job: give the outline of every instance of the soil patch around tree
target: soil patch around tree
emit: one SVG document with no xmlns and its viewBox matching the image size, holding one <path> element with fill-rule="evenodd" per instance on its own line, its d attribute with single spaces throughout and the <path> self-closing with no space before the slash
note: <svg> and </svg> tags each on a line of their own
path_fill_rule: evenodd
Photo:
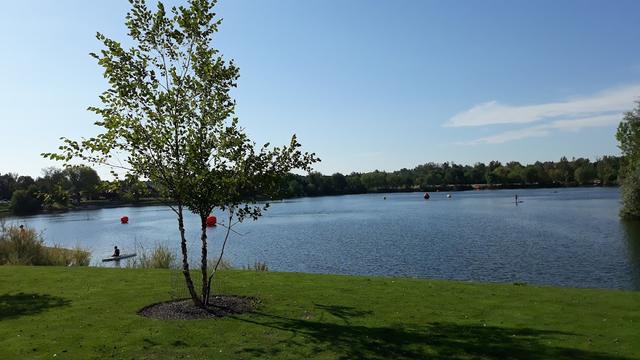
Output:
<svg viewBox="0 0 640 360">
<path fill-rule="evenodd" d="M 185 299 L 153 304 L 141 309 L 138 314 L 145 317 L 161 320 L 195 320 L 202 319 L 219 318 L 231 315 L 236 315 L 253 311 L 256 307 L 258 303 L 258 299 L 253 297 L 225 295 L 212 297 L 207 308 L 200 308 L 195 306 L 191 299 Z"/>
</svg>

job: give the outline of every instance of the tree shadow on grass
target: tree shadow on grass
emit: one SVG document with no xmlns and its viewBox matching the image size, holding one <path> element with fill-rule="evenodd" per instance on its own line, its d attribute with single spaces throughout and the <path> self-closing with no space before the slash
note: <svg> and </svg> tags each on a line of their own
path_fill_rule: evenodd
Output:
<svg viewBox="0 0 640 360">
<path fill-rule="evenodd" d="M 374 314 L 372 311 L 368 311 L 358 310 L 352 307 L 337 305 L 331 305 L 313 304 L 318 309 L 324 311 L 334 316 L 339 318 L 347 324 L 351 323 L 350 319 L 357 317 L 362 317 Z"/>
<path fill-rule="evenodd" d="M 352 308 L 339 307 L 328 309 L 324 305 L 318 307 L 331 313 L 335 309 L 345 324 L 340 324 L 288 318 L 264 313 L 255 313 L 250 317 L 235 317 L 238 320 L 290 333 L 288 338 L 280 341 L 269 348 L 246 348 L 238 351 L 258 357 L 295 357 L 312 356 L 326 352 L 340 359 L 525 359 L 533 360 L 542 359 L 557 359 L 564 360 L 575 359 L 598 360 L 611 359 L 620 360 L 629 358 L 593 351 L 565 348 L 549 344 L 549 340 L 564 339 L 579 335 L 558 331 L 540 330 L 528 328 L 507 328 L 481 325 L 433 322 L 420 326 L 413 325 L 375 326 L 353 325 L 348 318 L 372 314 L 368 312 L 361 312 Z"/>
<path fill-rule="evenodd" d="M 4 294 L 0 295 L 0 321 L 16 318 L 21 316 L 38 314 L 52 308 L 71 305 L 71 301 L 66 299 L 46 294 L 28 293 L 19 293 L 17 294 Z"/>
</svg>

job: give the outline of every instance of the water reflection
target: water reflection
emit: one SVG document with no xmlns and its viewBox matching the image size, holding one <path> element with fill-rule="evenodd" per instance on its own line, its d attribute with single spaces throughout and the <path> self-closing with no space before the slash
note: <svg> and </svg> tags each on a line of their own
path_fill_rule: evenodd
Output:
<svg viewBox="0 0 640 360">
<path fill-rule="evenodd" d="M 622 221 L 621 223 L 624 230 L 625 237 L 627 248 L 627 253 L 632 274 L 632 281 L 636 290 L 640 290 L 640 221 Z"/>
</svg>

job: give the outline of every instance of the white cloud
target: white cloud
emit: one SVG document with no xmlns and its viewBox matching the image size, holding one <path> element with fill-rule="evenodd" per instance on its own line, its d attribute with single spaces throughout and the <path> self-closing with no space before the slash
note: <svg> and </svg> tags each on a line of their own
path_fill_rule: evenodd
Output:
<svg viewBox="0 0 640 360">
<path fill-rule="evenodd" d="M 499 144 L 511 141 L 518 140 L 526 138 L 535 137 L 539 137 L 548 135 L 549 133 L 548 129 L 532 127 L 523 129 L 503 132 L 495 135 L 490 136 L 477 139 L 467 142 L 459 143 L 465 145 L 492 144 Z"/>
<path fill-rule="evenodd" d="M 503 105 L 493 101 L 478 105 L 466 111 L 456 114 L 445 123 L 445 127 L 464 127 L 481 126 L 497 124 L 522 124 L 554 119 L 555 118 L 572 118 L 590 116 L 600 115 L 606 113 L 618 113 L 629 110 L 640 97 L 640 84 L 606 90 L 592 96 L 576 98 L 567 101 L 533 105 L 517 106 Z M 516 137 L 518 133 L 534 131 L 530 128 L 503 133 L 509 133 Z"/>
<path fill-rule="evenodd" d="M 465 143 L 469 145 L 486 144 L 499 144 L 511 141 L 534 137 L 540 137 L 549 135 L 552 130 L 569 131 L 577 131 L 583 128 L 594 127 L 600 127 L 618 124 L 624 115 L 621 113 L 612 114 L 574 119 L 562 120 L 558 120 L 545 124 L 527 127 L 522 129 L 507 131 L 491 136 L 481 138 Z"/>
<path fill-rule="evenodd" d="M 607 115 L 584 118 L 575 119 L 567 120 L 558 120 L 543 126 L 548 126 L 549 128 L 558 129 L 571 130 L 575 131 L 585 127 L 599 127 L 612 125 L 617 124 L 621 121 L 623 117 L 623 113 L 616 113 Z"/>
</svg>

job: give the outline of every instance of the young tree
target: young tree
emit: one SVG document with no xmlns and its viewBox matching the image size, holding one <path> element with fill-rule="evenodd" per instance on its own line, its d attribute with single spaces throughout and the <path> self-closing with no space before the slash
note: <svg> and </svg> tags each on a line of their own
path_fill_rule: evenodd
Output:
<svg viewBox="0 0 640 360">
<path fill-rule="evenodd" d="M 97 136 L 79 141 L 64 138 L 57 154 L 47 153 L 42 156 L 63 161 L 79 158 L 90 162 L 122 168 L 131 175 L 152 181 L 162 193 L 163 197 L 172 200 L 171 209 L 176 213 L 182 254 L 182 271 L 190 296 L 196 306 L 207 306 L 214 272 L 209 277 L 207 266 L 207 218 L 215 207 L 228 212 L 227 229 L 218 263 L 219 264 L 232 226 L 248 218 L 257 219 L 269 205 L 257 205 L 256 199 L 267 197 L 276 191 L 280 178 L 295 168 L 309 171 L 312 164 L 318 160 L 314 154 L 302 153 L 295 134 L 287 146 L 270 148 L 269 144 L 257 148 L 238 124 L 238 119 L 234 116 L 236 104 L 229 91 L 236 86 L 239 70 L 232 61 L 227 62 L 211 44 L 221 22 L 214 12 L 215 0 L 189 0 L 187 6 L 173 7 L 168 12 L 160 1 L 154 11 L 147 7 L 145 0 L 130 0 L 132 7 L 125 20 L 133 45 L 128 48 L 98 32 L 97 38 L 105 45 L 100 54 L 92 54 L 103 70 L 110 87 L 100 96 L 103 106 L 88 108 L 102 118 L 95 124 L 103 130 Z M 200 220 L 201 264 L 202 288 L 199 294 L 193 283 L 188 258 L 184 222 L 184 209 L 194 212 Z M 116 153 L 126 157 L 125 165 L 114 164 L 112 159 Z"/>
<path fill-rule="evenodd" d="M 640 219 L 640 117 L 640 102 L 638 102 L 635 109 L 625 114 L 623 119 L 619 125 L 616 135 L 624 159 L 620 173 L 621 181 L 622 204 L 621 213 L 622 218 Z"/>
</svg>

